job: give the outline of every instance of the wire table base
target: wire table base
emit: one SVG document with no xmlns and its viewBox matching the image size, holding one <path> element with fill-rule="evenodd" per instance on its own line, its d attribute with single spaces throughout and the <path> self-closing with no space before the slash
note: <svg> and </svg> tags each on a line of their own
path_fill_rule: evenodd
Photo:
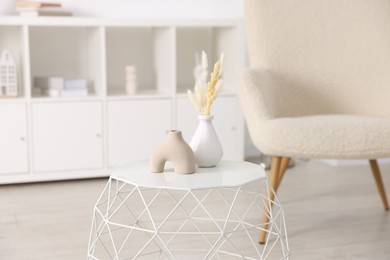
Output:
<svg viewBox="0 0 390 260">
<path fill-rule="evenodd" d="M 115 177 L 111 176 L 96 204 L 94 210 L 88 252 L 88 259 L 224 259 L 289 259 L 289 250 L 283 209 L 277 197 L 272 202 L 268 199 L 270 191 L 267 179 L 263 178 L 237 186 L 227 187 L 216 187 L 197 189 L 170 189 L 166 187 L 146 187 Z M 257 240 L 261 230 L 267 230 L 267 239 L 265 245 L 260 245 Z M 268 223 L 260 223 L 262 214 L 266 214 L 270 219 Z"/>
</svg>

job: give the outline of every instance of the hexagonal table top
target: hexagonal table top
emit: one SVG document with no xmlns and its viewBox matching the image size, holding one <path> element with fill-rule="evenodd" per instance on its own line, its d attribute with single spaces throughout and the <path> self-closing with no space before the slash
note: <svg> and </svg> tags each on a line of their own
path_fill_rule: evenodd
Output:
<svg viewBox="0 0 390 260">
<path fill-rule="evenodd" d="M 240 186 L 266 177 L 264 169 L 259 165 L 243 161 L 221 161 L 216 167 L 206 168 L 197 168 L 195 173 L 191 174 L 178 174 L 173 171 L 173 166 L 167 163 L 163 173 L 151 173 L 149 169 L 149 161 L 139 161 L 124 167 L 112 169 L 111 177 L 137 186 L 164 189 L 188 190 L 214 188 L 233 187 Z"/>
</svg>

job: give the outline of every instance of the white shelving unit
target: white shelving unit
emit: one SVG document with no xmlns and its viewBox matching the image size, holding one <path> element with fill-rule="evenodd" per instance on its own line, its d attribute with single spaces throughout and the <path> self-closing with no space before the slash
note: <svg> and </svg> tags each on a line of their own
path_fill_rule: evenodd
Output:
<svg viewBox="0 0 390 260">
<path fill-rule="evenodd" d="M 0 116 L 2 123 L 0 130 L 0 183 L 13 183 L 107 176 L 109 168 L 120 166 L 134 161 L 148 158 L 150 154 L 165 138 L 165 132 L 169 129 L 182 129 L 185 139 L 189 141 L 198 123 L 197 113 L 186 96 L 187 89 L 192 89 L 194 84 L 193 71 L 195 64 L 195 53 L 205 50 L 208 54 L 210 66 L 217 60 L 221 52 L 225 52 L 224 75 L 224 89 L 213 106 L 214 124 L 224 149 L 224 159 L 243 160 L 244 150 L 244 140 L 243 121 L 236 92 L 238 74 L 244 63 L 243 31 L 240 20 L 221 19 L 143 20 L 112 20 L 92 18 L 44 17 L 25 18 L 17 17 L 0 17 L 0 50 L 9 49 L 14 58 L 18 72 L 18 97 L 0 97 Z M 40 76 L 55 76 L 87 79 L 90 94 L 85 97 L 50 97 L 37 94 L 33 89 L 33 78 Z M 125 89 L 125 68 L 128 64 L 137 67 L 138 91 L 133 95 L 127 95 Z"/>
</svg>

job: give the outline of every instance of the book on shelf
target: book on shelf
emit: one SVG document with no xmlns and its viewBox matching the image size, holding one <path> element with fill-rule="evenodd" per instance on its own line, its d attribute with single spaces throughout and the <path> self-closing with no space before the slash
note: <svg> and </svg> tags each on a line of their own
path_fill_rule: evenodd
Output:
<svg viewBox="0 0 390 260">
<path fill-rule="evenodd" d="M 74 89 L 70 90 L 62 89 L 42 89 L 34 88 L 33 95 L 36 96 L 58 97 L 81 97 L 88 96 L 89 94 L 88 89 Z"/>
<path fill-rule="evenodd" d="M 61 8 L 51 7 L 46 8 L 36 7 L 16 7 L 16 11 L 19 13 L 25 12 L 29 12 L 46 11 L 54 12 L 61 11 L 65 11 Z"/>
<path fill-rule="evenodd" d="M 87 80 L 82 78 L 78 78 L 80 79 L 65 79 L 64 82 L 64 89 L 70 89 L 68 90 L 75 89 L 87 89 Z"/>
<path fill-rule="evenodd" d="M 21 16 L 73 16 L 72 12 L 71 12 L 61 9 L 61 3 L 41 2 L 20 1 L 16 1 L 15 4 L 16 10 L 19 14 Z"/>
<path fill-rule="evenodd" d="M 18 7 L 60 7 L 63 5 L 59 2 L 46 2 L 28 1 L 15 1 L 15 6 Z"/>
<path fill-rule="evenodd" d="M 61 92 L 61 97 L 75 97 L 88 96 L 88 89 L 84 88 L 86 89 L 63 89 Z"/>
<path fill-rule="evenodd" d="M 20 11 L 19 14 L 21 16 L 35 17 L 38 16 L 70 16 L 74 15 L 70 12 L 66 11 Z"/>
<path fill-rule="evenodd" d="M 65 79 L 62 77 L 34 77 L 34 83 L 33 94 L 38 96 L 41 95 L 52 97 L 71 97 L 88 96 L 88 87 L 87 80 L 82 78 L 72 79 Z"/>
<path fill-rule="evenodd" d="M 61 95 L 63 97 L 73 97 L 84 96 L 88 96 L 88 87 L 87 80 L 83 78 L 79 78 L 75 79 L 66 79 L 64 80 L 64 84 Z"/>
</svg>

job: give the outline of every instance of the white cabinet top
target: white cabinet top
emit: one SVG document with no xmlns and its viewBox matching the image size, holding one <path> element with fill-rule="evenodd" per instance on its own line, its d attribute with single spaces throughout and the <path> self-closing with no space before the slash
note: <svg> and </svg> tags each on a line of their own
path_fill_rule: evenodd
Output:
<svg viewBox="0 0 390 260">
<path fill-rule="evenodd" d="M 188 175 L 175 173 L 172 168 L 168 166 L 163 173 L 151 173 L 149 169 L 149 161 L 141 161 L 132 164 L 128 167 L 113 169 L 110 177 L 138 186 L 152 188 L 165 189 L 188 190 L 213 188 L 234 187 L 243 185 L 266 177 L 264 169 L 259 165 L 242 161 L 221 161 L 216 167 L 208 168 L 197 168 L 196 172 Z"/>
<path fill-rule="evenodd" d="M 191 18 L 173 19 L 149 19 L 151 18 L 143 19 L 141 18 L 127 19 L 99 18 L 87 17 L 49 17 L 51 16 L 33 17 L 7 16 L 2 16 L 0 19 L 0 25 L 20 25 L 53 26 L 79 26 L 83 27 L 86 26 L 138 26 L 142 27 L 153 26 L 153 27 L 168 26 L 234 26 L 241 22 L 244 19 L 234 18 L 209 18 L 195 19 Z"/>
</svg>

